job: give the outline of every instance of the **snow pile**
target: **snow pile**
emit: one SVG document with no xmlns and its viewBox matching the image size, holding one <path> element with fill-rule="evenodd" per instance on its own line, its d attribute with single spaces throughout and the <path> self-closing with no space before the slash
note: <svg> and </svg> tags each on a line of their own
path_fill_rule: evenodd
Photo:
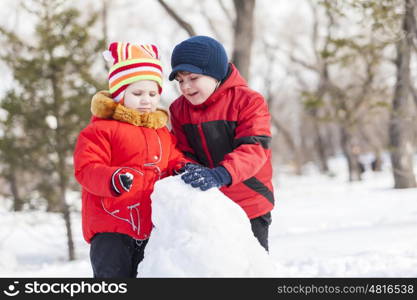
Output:
<svg viewBox="0 0 417 300">
<path fill-rule="evenodd" d="M 140 277 L 267 277 L 275 275 L 274 265 L 267 253 L 260 245 L 252 233 L 250 223 L 244 211 L 236 204 L 217 189 L 213 189 L 203 192 L 183 183 L 179 176 L 162 179 L 156 183 L 152 196 L 153 222 L 155 226 L 145 251 L 145 258 L 138 268 Z"/>
</svg>

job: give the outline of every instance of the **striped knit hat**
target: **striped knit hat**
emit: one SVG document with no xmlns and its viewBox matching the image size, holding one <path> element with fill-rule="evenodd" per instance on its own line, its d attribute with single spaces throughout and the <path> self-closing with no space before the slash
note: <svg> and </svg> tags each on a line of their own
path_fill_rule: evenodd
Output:
<svg viewBox="0 0 417 300">
<path fill-rule="evenodd" d="M 129 84 L 141 80 L 152 80 L 157 82 L 160 93 L 162 90 L 162 66 L 160 60 L 159 61 L 158 49 L 155 45 L 137 45 L 129 43 L 119 42 L 110 43 L 109 50 L 102 52 L 105 59 L 113 64 L 113 65 L 110 69 L 108 77 L 109 81 L 109 89 L 111 96 L 115 102 L 120 102 L 124 96 L 124 92 Z"/>
</svg>

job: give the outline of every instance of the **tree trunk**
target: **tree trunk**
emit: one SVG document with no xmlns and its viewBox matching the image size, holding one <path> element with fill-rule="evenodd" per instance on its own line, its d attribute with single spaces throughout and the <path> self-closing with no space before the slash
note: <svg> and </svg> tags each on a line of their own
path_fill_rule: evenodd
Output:
<svg viewBox="0 0 417 300">
<path fill-rule="evenodd" d="M 58 164 L 57 169 L 59 184 L 59 205 L 65 224 L 67 235 L 68 257 L 69 261 L 75 260 L 75 253 L 72 232 L 70 210 L 68 205 L 66 202 L 66 193 L 68 182 L 68 174 L 66 166 L 66 162 L 67 158 L 66 154 L 67 150 L 65 144 L 66 135 L 62 133 L 63 129 L 61 123 L 61 118 L 60 113 L 62 102 L 62 92 L 60 88 L 59 80 L 55 72 L 52 72 L 50 79 L 52 91 L 52 95 L 54 102 L 54 115 L 57 122 L 54 139 L 56 154 L 58 158 Z M 49 54 L 51 61 L 51 70 L 54 70 L 54 61 L 52 51 L 50 51 Z"/>
<path fill-rule="evenodd" d="M 60 192 L 59 195 L 61 211 L 65 224 L 67 236 L 68 256 L 69 261 L 75 260 L 75 249 L 73 239 L 71 217 L 70 210 L 69 206 L 66 201 L 66 194 L 68 183 L 68 175 L 66 166 L 65 161 L 66 157 L 66 153 L 65 149 L 62 149 L 64 144 L 63 140 L 64 136 L 60 132 L 60 127 L 58 122 L 58 126 L 56 130 L 56 139 L 57 147 L 58 163 L 59 185 Z"/>
<path fill-rule="evenodd" d="M 302 175 L 302 156 L 291 134 L 281 123 L 275 116 L 272 116 L 271 121 L 282 135 L 286 143 L 291 151 L 293 155 L 293 160 L 294 170 L 296 175 Z"/>
<path fill-rule="evenodd" d="M 411 91 L 410 80 L 410 63 L 412 42 L 412 29 L 414 5 L 414 1 L 409 0 L 405 0 L 405 13 L 402 26 L 405 37 L 399 40 L 396 45 L 397 53 L 396 63 L 397 73 L 397 78 L 395 87 L 392 111 L 391 116 L 389 132 L 391 155 L 391 159 L 395 188 L 409 188 L 416 187 L 416 181 L 413 169 L 413 155 L 414 151 L 412 141 L 412 136 L 413 120 L 412 122 L 413 103 L 410 96 Z"/>
<path fill-rule="evenodd" d="M 241 75 L 247 80 L 249 80 L 249 78 L 251 51 L 253 40 L 254 22 L 254 18 L 255 0 L 233 0 L 234 4 L 236 13 L 236 20 L 234 26 L 234 45 L 232 57 L 232 60 L 238 69 Z"/>
<path fill-rule="evenodd" d="M 319 109 L 320 108 L 316 107 L 309 110 L 309 114 L 312 116 L 313 125 L 315 134 L 314 137 L 314 143 L 319 160 L 319 168 L 322 173 L 329 173 L 329 168 L 327 158 L 326 147 L 325 142 L 322 136 L 321 131 L 319 120 Z M 327 92 L 327 84 L 329 81 L 329 75 L 327 62 L 323 62 L 322 67 L 321 65 L 319 76 L 319 81 L 316 92 L 316 98 L 322 100 Z"/>
<path fill-rule="evenodd" d="M 11 172 L 7 178 L 10 184 L 11 192 L 13 196 L 13 211 L 22 211 L 23 207 L 24 201 L 20 196 L 18 186 L 16 172 L 13 170 L 11 170 Z"/>
<path fill-rule="evenodd" d="M 70 209 L 66 201 L 66 194 L 68 183 L 68 174 L 65 162 L 66 158 L 66 151 L 63 147 L 64 143 L 64 135 L 60 133 L 61 129 L 59 121 L 59 118 L 57 118 L 58 122 L 58 125 L 56 129 L 56 137 L 58 161 L 58 169 L 57 171 L 59 175 L 60 201 L 61 210 L 62 214 L 65 224 L 67 236 L 68 256 L 69 261 L 75 260 L 75 251 L 72 232 L 71 219 Z"/>
<path fill-rule="evenodd" d="M 375 157 L 371 164 L 372 171 L 377 172 L 378 172 L 382 171 L 382 167 L 383 159 L 382 161 L 381 151 L 379 150 L 374 151 L 374 153 Z"/>
<path fill-rule="evenodd" d="M 65 224 L 67 236 L 68 257 L 69 261 L 71 261 L 75 260 L 75 250 L 72 231 L 71 218 L 70 210 L 68 205 L 66 202 L 66 195 L 65 188 L 61 188 L 61 195 L 60 195 L 62 207 L 61 208 L 62 214 Z"/>
<path fill-rule="evenodd" d="M 314 128 L 314 135 L 315 133 L 314 140 L 314 144 L 318 157 L 319 168 L 321 173 L 328 173 L 329 169 L 327 160 L 326 147 L 320 131 L 320 127 L 317 120 L 314 118 L 317 116 L 313 116 L 313 120 L 312 120 Z"/>
<path fill-rule="evenodd" d="M 348 163 L 349 179 L 350 182 L 362 180 L 361 175 L 362 171 L 361 169 L 361 165 L 359 161 L 359 152 L 353 142 L 353 138 L 351 132 L 346 128 L 342 126 L 341 129 L 341 143 L 344 154 Z"/>
</svg>

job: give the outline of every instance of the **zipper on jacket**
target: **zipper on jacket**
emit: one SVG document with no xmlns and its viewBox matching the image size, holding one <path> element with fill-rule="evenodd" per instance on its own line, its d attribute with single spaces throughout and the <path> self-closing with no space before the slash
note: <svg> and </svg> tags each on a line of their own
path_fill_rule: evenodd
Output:
<svg viewBox="0 0 417 300">
<path fill-rule="evenodd" d="M 214 166 L 214 164 L 211 156 L 208 150 L 207 141 L 206 141 L 204 133 L 202 129 L 201 123 L 200 122 L 197 126 L 200 136 L 202 144 L 203 149 L 206 155 L 209 165 L 210 168 L 213 168 Z"/>
</svg>

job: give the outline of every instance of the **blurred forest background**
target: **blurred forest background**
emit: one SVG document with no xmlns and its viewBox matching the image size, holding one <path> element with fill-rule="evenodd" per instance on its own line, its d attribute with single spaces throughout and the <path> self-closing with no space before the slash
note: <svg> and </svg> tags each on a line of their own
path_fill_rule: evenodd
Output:
<svg viewBox="0 0 417 300">
<path fill-rule="evenodd" d="M 416 152 L 417 130 L 417 86 L 416 82 L 417 26 L 417 0 L 210 0 L 203 1 L 181 0 L 89 0 L 85 1 L 37 0 L 14 1 L 0 0 L 0 42 L 0 196 L 10 203 L 9 211 L 40 210 L 62 213 L 67 228 L 69 259 L 74 259 L 70 214 L 80 209 L 69 200 L 69 195 L 80 190 L 73 176 L 72 155 L 78 132 L 89 123 L 91 97 L 97 90 L 106 89 L 108 67 L 100 54 L 112 40 L 156 44 L 161 48 L 165 79 L 170 69 L 170 53 L 175 45 L 190 36 L 203 34 L 212 36 L 224 44 L 230 59 L 237 66 L 252 88 L 262 93 L 268 102 L 272 116 L 274 172 L 289 172 L 302 176 L 306 166 L 314 165 L 321 172 L 330 176 L 339 170 L 330 170 L 328 160 L 335 156 L 344 156 L 350 182 L 362 180 L 361 175 L 365 169 L 380 171 L 385 159 L 390 164 L 396 189 L 416 187 L 413 160 Z M 166 80 L 164 84 L 163 104 L 166 108 L 179 94 L 176 84 Z M 372 159 L 361 160 L 364 155 Z"/>
</svg>

